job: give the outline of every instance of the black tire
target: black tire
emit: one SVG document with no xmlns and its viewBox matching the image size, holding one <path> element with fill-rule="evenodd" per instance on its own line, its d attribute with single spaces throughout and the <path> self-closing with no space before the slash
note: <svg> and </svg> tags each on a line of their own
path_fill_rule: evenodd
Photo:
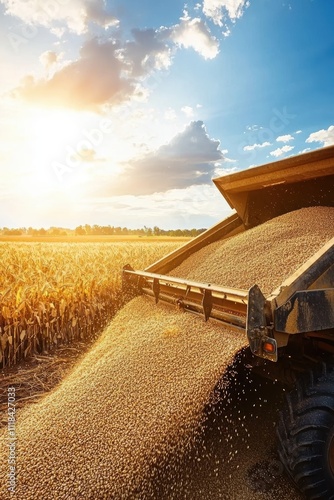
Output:
<svg viewBox="0 0 334 500">
<path fill-rule="evenodd" d="M 281 460 L 286 469 L 300 490 L 310 499 L 334 500 L 334 367 L 323 364 L 319 370 L 309 373 L 298 381 L 294 390 L 287 395 L 285 408 L 281 411 L 277 428 L 278 444 L 278 452 Z"/>
</svg>

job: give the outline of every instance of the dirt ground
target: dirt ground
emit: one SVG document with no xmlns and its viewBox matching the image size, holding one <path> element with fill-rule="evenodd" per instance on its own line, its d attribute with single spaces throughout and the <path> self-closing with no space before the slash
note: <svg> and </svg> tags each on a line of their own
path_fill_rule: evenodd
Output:
<svg viewBox="0 0 334 500">
<path fill-rule="evenodd" d="M 75 365 L 91 347 L 95 339 L 91 338 L 83 342 L 78 342 L 74 345 L 61 347 L 57 349 L 55 353 L 47 355 L 36 355 L 21 363 L 12 367 L 0 370 L 0 427 L 7 425 L 6 413 L 8 396 L 7 388 L 13 385 L 16 389 L 17 400 L 15 409 L 19 411 L 27 405 L 35 403 L 60 383 Z"/>
</svg>

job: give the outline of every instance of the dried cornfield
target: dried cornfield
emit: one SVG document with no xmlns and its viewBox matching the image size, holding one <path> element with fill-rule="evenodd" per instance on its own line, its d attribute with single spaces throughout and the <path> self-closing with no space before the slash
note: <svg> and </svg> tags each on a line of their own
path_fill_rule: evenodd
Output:
<svg viewBox="0 0 334 500">
<path fill-rule="evenodd" d="M 107 323 L 123 303 L 121 288 L 121 269 L 128 261 L 141 268 L 176 248 L 180 243 L 175 241 L 167 242 L 155 242 L 73 243 L 0 243 L 0 366 L 5 367 L 11 366 L 35 353 L 50 352 L 60 345 L 67 345 L 73 342 L 91 337 Z"/>
</svg>

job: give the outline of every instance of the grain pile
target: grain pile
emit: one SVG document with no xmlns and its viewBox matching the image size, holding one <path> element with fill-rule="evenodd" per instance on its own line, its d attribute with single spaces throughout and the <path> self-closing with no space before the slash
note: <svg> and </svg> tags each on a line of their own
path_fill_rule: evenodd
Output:
<svg viewBox="0 0 334 500">
<path fill-rule="evenodd" d="M 220 326 L 213 324 L 208 325 L 204 333 L 200 331 L 202 324 L 195 317 L 164 306 L 156 308 L 148 298 L 139 297 L 130 303 L 118 314 L 97 345 L 56 391 L 41 402 L 22 413 L 17 428 L 18 450 L 18 485 L 16 495 L 20 500 L 53 499 L 117 499 L 150 498 L 152 480 L 163 460 L 171 453 L 180 453 L 189 446 L 201 419 L 202 410 L 216 382 L 237 350 L 245 343 L 244 336 L 228 332 L 222 335 Z M 6 476 L 6 446 L 0 452 L 0 477 Z M 0 498 L 5 498 L 6 481 L 1 481 Z"/>
<path fill-rule="evenodd" d="M 302 209 L 282 215 L 263 224 L 238 235 L 228 240 L 215 242 L 205 247 L 189 258 L 169 274 L 202 282 L 211 282 L 219 285 L 247 289 L 256 284 L 261 288 L 264 294 L 269 294 L 276 288 L 306 261 L 311 257 L 330 239 L 334 236 L 334 207 L 313 207 Z"/>
<path fill-rule="evenodd" d="M 14 498 L 28 500 L 39 498 L 60 500 L 139 499 L 160 498 L 156 494 L 156 479 L 167 470 L 170 475 L 170 487 L 175 492 L 169 496 L 177 499 L 181 484 L 176 484 L 170 458 L 184 453 L 191 448 L 203 420 L 203 409 L 211 399 L 213 389 L 234 356 L 246 343 L 245 336 L 209 322 L 204 327 L 203 320 L 161 304 L 157 308 L 149 298 L 139 297 L 125 306 L 115 318 L 98 342 L 56 391 L 36 405 L 26 409 L 19 416 L 17 427 L 17 489 Z M 217 243 L 193 256 L 173 274 L 245 288 L 256 282 L 267 292 L 276 286 L 293 270 L 333 235 L 334 209 L 312 208 L 278 218 L 228 241 Z M 0 477 L 7 477 L 7 463 L 6 432 L 1 432 Z M 7 481 L 1 481 L 0 498 L 6 498 Z M 235 494 L 218 497 L 229 499 L 240 498 L 237 489 Z M 250 494 L 243 498 L 261 498 Z"/>
</svg>

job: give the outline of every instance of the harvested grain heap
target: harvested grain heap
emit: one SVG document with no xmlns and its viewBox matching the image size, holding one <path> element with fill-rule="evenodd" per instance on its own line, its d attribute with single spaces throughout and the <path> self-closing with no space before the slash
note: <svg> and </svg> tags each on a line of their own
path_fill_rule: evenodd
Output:
<svg viewBox="0 0 334 500">
<path fill-rule="evenodd" d="M 158 463 L 178 446 L 178 453 L 188 445 L 201 419 L 201 412 L 216 381 L 236 352 L 245 342 L 244 337 L 227 332 L 223 335 L 218 325 L 208 324 L 204 334 L 200 331 L 203 324 L 194 317 L 163 306 L 157 308 L 149 299 L 141 297 L 131 302 L 119 313 L 96 346 L 55 392 L 21 415 L 17 426 L 18 458 L 17 466 L 18 476 L 17 498 L 24 500 L 49 499 L 119 499 L 150 498 L 151 478 Z M 7 451 L 5 446 L 0 453 L 0 477 L 6 477 Z M 1 481 L 0 498 L 6 498 L 6 481 Z"/>
<path fill-rule="evenodd" d="M 211 282 L 219 285 L 239 288 L 247 290 L 256 283 L 265 294 L 269 294 L 321 248 L 326 242 L 334 236 L 334 207 L 312 207 L 302 209 L 282 215 L 263 224 L 226 240 L 219 241 L 205 247 L 189 258 L 169 274 L 202 282 Z"/>
<path fill-rule="evenodd" d="M 157 307 L 149 298 L 139 297 L 132 301 L 119 313 L 94 347 L 57 390 L 36 405 L 26 409 L 19 416 L 17 424 L 17 489 L 14 498 L 29 500 L 42 499 L 147 499 L 153 496 L 153 483 L 159 469 L 172 453 L 180 453 L 190 445 L 203 417 L 202 412 L 216 383 L 238 350 L 246 344 L 245 336 L 228 330 L 210 322 L 204 326 L 202 319 L 178 311 L 162 304 Z M 264 290 L 269 291 L 332 236 L 334 209 L 314 208 L 283 216 L 225 242 L 217 243 L 195 255 L 184 264 L 182 275 L 207 281 L 211 280 L 241 288 L 257 282 Z M 6 432 L 1 433 L 0 473 L 3 478 L 8 475 Z M 0 498 L 8 498 L 7 481 L 1 481 Z"/>
</svg>

